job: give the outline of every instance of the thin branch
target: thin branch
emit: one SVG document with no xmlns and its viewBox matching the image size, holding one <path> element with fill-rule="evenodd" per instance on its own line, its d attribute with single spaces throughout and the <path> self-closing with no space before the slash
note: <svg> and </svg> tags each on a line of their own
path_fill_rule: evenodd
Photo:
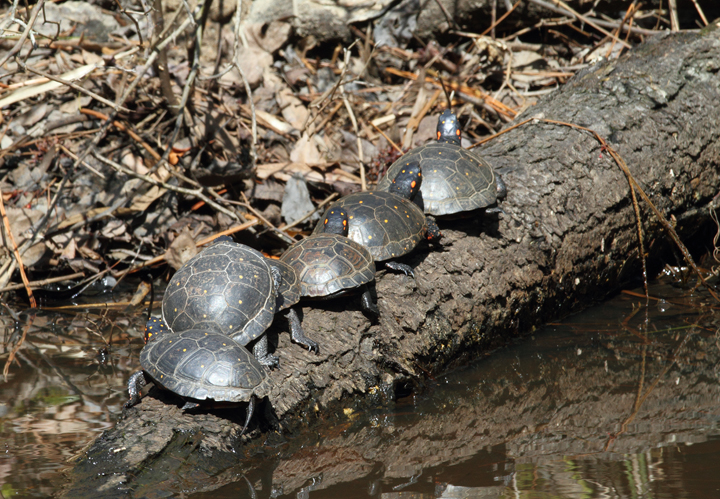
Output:
<svg viewBox="0 0 720 499">
<path fill-rule="evenodd" d="M 0 216 L 2 216 L 5 227 L 5 231 L 12 245 L 14 255 L 17 262 L 18 269 L 20 270 L 21 278 L 23 282 L 32 308 L 36 308 L 37 304 L 29 284 L 29 281 L 25 273 L 23 262 L 16 242 L 13 234 L 9 219 L 5 210 L 2 192 L 0 189 Z"/>
<path fill-rule="evenodd" d="M 20 51 L 22 46 L 27 38 L 30 34 L 31 29 L 35 22 L 39 13 L 42 9 L 45 2 L 45 0 L 39 0 L 33 9 L 30 18 L 28 22 L 28 28 L 24 30 L 17 43 L 13 47 L 0 62 L 0 68 L 12 57 Z"/>
<path fill-rule="evenodd" d="M 83 93 L 100 102 L 111 107 L 117 111 L 130 112 L 130 109 L 117 105 L 111 101 L 75 83 L 44 72 L 33 68 L 18 60 L 17 61 L 18 65 L 24 70 L 38 75 L 61 84 L 68 86 L 82 93 Z"/>
</svg>

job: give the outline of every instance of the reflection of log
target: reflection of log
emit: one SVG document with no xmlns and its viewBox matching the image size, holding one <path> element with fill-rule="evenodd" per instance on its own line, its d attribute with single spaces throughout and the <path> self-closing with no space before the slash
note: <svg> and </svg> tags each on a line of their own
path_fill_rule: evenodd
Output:
<svg viewBox="0 0 720 499">
<path fill-rule="evenodd" d="M 642 346 L 636 336 L 615 334 L 608 336 L 609 348 L 598 346 L 595 339 L 585 337 L 541 338 L 488 360 L 479 368 L 453 373 L 422 406 L 423 410 L 400 422 L 377 417 L 377 425 L 335 435 L 325 433 L 291 445 L 297 449 L 303 444 L 307 450 L 284 452 L 272 471 L 272 486 L 287 493 L 298 490 L 311 478 L 322 477 L 322 489 L 360 479 L 371 475 L 406 480 L 413 476 L 434 476 L 433 467 L 441 466 L 440 476 L 446 475 L 448 467 L 465 462 L 489 448 L 503 444 L 506 457 L 516 463 L 545 463 L 583 456 L 605 461 L 627 460 L 629 455 L 664 446 L 703 442 L 720 434 L 720 429 L 711 430 L 720 414 L 717 402 L 720 388 L 716 381 L 720 349 L 708 335 L 689 332 L 679 342 L 674 333 L 653 336 L 652 346 Z M 647 397 L 635 412 L 637 390 L 641 379 Z M 697 351 L 707 355 L 698 360 Z M 254 461 L 253 466 L 260 468 L 264 465 Z M 250 477 L 256 474 L 244 467 Z"/>
<path fill-rule="evenodd" d="M 408 262 L 416 266 L 417 283 L 403 275 L 381 274 L 376 285 L 381 316 L 378 325 L 370 325 L 354 300 L 327 302 L 320 308 L 304 307 L 303 328 L 321 344 L 321 356 L 310 355 L 291 343 L 284 332 L 279 338 L 280 369 L 271 374 L 277 384 L 270 394 L 265 416 L 274 413 L 286 428 L 301 429 L 307 418 L 343 416 L 339 408 L 384 401 L 401 384 L 464 359 L 548 319 L 557 317 L 604 295 L 638 273 L 635 225 L 626 179 L 590 135 L 563 127 L 535 124 L 512 130 L 481 152 L 494 165 L 503 169 L 509 192 L 504 215 L 497 224 L 486 219 L 482 234 L 471 221 L 446 225 L 444 251 L 417 251 Z M 719 32 L 656 37 L 619 60 L 583 71 L 553 96 L 524 114 L 577 123 L 598 131 L 618 149 L 635 176 L 663 213 L 677 217 L 679 233 L 689 238 L 708 217 L 706 206 L 720 183 L 720 148 L 719 141 L 720 89 L 717 84 L 720 55 Z M 242 425 L 242 412 L 228 419 L 207 415 L 186 414 L 149 396 L 94 443 L 75 471 L 77 486 L 89 490 L 102 487 L 137 491 L 162 481 L 181 483 L 207 477 L 166 475 L 177 467 L 175 451 L 187 456 L 188 462 L 217 466 L 233 460 L 212 448 L 252 451 L 263 444 L 259 438 L 242 448 L 236 438 Z M 662 240 L 661 231 L 654 222 L 646 225 L 647 241 Z"/>
</svg>

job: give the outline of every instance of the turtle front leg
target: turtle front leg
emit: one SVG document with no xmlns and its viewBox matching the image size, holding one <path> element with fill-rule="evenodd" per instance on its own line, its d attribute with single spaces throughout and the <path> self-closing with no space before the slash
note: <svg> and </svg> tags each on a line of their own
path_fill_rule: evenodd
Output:
<svg viewBox="0 0 720 499">
<path fill-rule="evenodd" d="M 362 292 L 361 297 L 361 303 L 363 310 L 369 313 L 375 317 L 375 318 L 379 317 L 380 313 L 378 307 L 374 302 L 371 295 L 369 288 L 365 285 Z"/>
<path fill-rule="evenodd" d="M 414 279 L 415 275 L 413 270 L 410 266 L 406 264 L 393 261 L 385 262 L 385 267 L 392 270 L 404 273 L 404 274 L 409 276 Z"/>
<path fill-rule="evenodd" d="M 256 399 L 255 395 L 251 395 L 246 412 L 246 420 L 240 435 L 241 436 L 244 434 L 252 418 L 254 412 L 255 406 L 255 399 Z"/>
<path fill-rule="evenodd" d="M 258 361 L 260 363 L 272 369 L 278 366 L 279 361 L 278 357 L 272 355 L 268 353 L 269 348 L 267 335 L 263 334 L 256 342 L 253 348 L 253 354 Z"/>
<path fill-rule="evenodd" d="M 140 370 L 131 375 L 128 381 L 128 391 L 130 398 L 125 404 L 125 408 L 129 408 L 135 405 L 140 401 L 142 388 L 147 385 L 147 380 L 145 376 L 144 371 Z"/>
<path fill-rule="evenodd" d="M 312 352 L 319 353 L 319 347 L 316 342 L 306 337 L 299 318 L 294 308 L 289 308 L 285 314 L 288 321 L 293 341 L 307 348 Z"/>
</svg>

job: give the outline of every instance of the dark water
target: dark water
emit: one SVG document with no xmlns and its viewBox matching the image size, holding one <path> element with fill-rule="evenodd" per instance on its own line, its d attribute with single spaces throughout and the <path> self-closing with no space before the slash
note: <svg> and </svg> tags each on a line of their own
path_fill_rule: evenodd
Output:
<svg viewBox="0 0 720 499">
<path fill-rule="evenodd" d="M 271 435 L 255 456 L 247 457 L 211 476 L 183 475 L 170 493 L 197 498 L 275 497 L 290 498 L 488 498 L 695 498 L 720 497 L 720 307 L 702 292 L 673 286 L 669 279 L 659 279 L 650 292 L 658 298 L 645 309 L 643 299 L 625 294 L 542 330 L 520 342 L 430 382 L 423 393 L 398 400 L 395 407 L 362 414 L 348 413 L 344 425 L 312 428 L 302 435 Z M 3 347 L 0 364 L 8 370 L 7 380 L 0 383 L 0 487 L 3 497 L 48 497 L 65 484 L 62 471 L 82 448 L 116 419 L 126 398 L 125 381 L 137 365 L 143 318 L 129 319 L 124 314 L 92 311 L 70 315 L 58 313 L 13 317 L 6 310 L 0 318 Z"/>
</svg>

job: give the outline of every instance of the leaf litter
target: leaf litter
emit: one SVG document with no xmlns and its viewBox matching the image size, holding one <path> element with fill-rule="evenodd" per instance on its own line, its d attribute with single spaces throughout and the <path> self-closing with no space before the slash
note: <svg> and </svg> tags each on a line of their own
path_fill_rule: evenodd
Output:
<svg viewBox="0 0 720 499">
<path fill-rule="evenodd" d="M 32 290 L 66 278 L 72 285 L 110 275 L 113 283 L 133 278 L 150 269 L 156 276 L 180 265 L 218 234 L 234 234 L 242 241 L 273 255 L 310 232 L 324 206 L 337 196 L 371 187 L 402 152 L 432 139 L 437 116 L 450 104 L 462 122 L 466 147 L 501 130 L 514 117 L 601 57 L 617 58 L 629 47 L 661 29 L 676 28 L 665 11 L 633 2 L 618 18 L 590 10 L 580 14 L 568 4 L 529 1 L 546 10 L 546 18 L 525 20 L 509 2 L 493 9 L 491 19 L 461 27 L 453 19 L 433 37 L 416 35 L 419 12 L 415 2 L 407 0 L 388 10 L 386 5 L 351 15 L 346 40 L 324 40 L 306 32 L 309 27 L 280 18 L 267 22 L 243 22 L 243 2 L 228 2 L 221 13 L 214 2 L 153 2 L 151 9 L 145 0 L 91 3 L 42 1 L 22 8 L 17 1 L 3 9 L 0 24 L 0 187 L 4 231 L 0 251 L 0 293 L 20 288 L 33 305 Z"/>
</svg>

